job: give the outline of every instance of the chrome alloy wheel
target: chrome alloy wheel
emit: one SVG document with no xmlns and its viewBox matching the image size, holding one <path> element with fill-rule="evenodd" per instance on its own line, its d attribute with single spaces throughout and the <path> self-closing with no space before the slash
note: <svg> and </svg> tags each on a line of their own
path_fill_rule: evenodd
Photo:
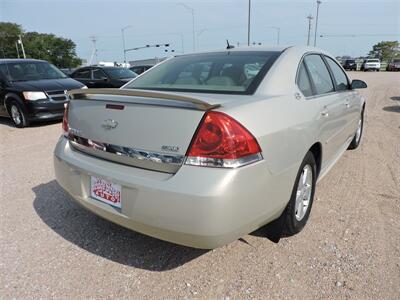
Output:
<svg viewBox="0 0 400 300">
<path fill-rule="evenodd" d="M 11 116 L 15 124 L 17 125 L 21 124 L 22 120 L 22 116 L 17 106 L 16 105 L 12 105 L 10 111 L 11 109 Z"/>
<path fill-rule="evenodd" d="M 313 186 L 313 177 L 312 168 L 308 163 L 303 169 L 301 175 L 299 179 L 296 195 L 295 210 L 295 216 L 297 221 L 301 221 L 305 216 L 309 206 L 311 199 L 312 192 Z"/>
<path fill-rule="evenodd" d="M 361 137 L 362 127 L 362 118 L 361 116 L 358 123 L 358 127 L 356 133 L 356 143 L 358 143 Z"/>
</svg>

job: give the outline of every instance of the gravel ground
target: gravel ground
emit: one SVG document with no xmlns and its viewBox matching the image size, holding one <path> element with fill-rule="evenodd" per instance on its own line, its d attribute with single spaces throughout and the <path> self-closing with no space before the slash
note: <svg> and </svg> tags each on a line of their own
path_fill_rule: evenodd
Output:
<svg viewBox="0 0 400 300">
<path fill-rule="evenodd" d="M 297 236 L 283 239 L 277 244 L 271 243 L 260 230 L 228 245 L 212 251 L 197 250 L 171 244 L 130 231 L 97 217 L 74 204 L 59 187 L 54 178 L 52 162 L 52 151 L 61 132 L 61 123 L 44 124 L 21 130 L 14 128 L 8 120 L 0 118 L 0 198 L 0 297 L 4 299 L 15 298 L 19 299 L 60 298 L 78 299 L 83 298 L 222 298 L 239 299 L 255 298 L 400 299 L 400 73 L 354 73 L 350 75 L 365 80 L 370 87 L 362 92 L 367 98 L 366 121 L 362 145 L 356 151 L 347 151 L 327 176 L 319 183 L 311 216 L 305 229 Z"/>
</svg>

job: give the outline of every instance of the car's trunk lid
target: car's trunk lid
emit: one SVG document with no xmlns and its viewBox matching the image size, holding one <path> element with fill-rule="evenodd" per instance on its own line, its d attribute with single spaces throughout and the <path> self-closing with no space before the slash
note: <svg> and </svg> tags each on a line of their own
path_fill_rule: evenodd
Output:
<svg viewBox="0 0 400 300">
<path fill-rule="evenodd" d="M 195 98 L 172 93 L 166 93 L 142 90 L 100 89 L 89 89 L 87 90 L 76 90 L 69 92 L 70 97 L 69 120 L 69 138 L 73 147 L 88 154 L 120 163 L 142 168 L 169 173 L 175 173 L 184 162 L 185 154 L 195 132 L 206 110 L 220 106 L 216 102 L 212 104 Z"/>
</svg>

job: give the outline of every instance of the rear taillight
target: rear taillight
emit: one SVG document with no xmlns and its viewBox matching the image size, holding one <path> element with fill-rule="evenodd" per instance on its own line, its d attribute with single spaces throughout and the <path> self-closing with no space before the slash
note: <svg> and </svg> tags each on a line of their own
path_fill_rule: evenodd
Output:
<svg viewBox="0 0 400 300">
<path fill-rule="evenodd" d="M 187 152 L 186 164 L 190 165 L 216 167 L 231 168 L 237 168 L 261 160 L 262 156 L 260 147 L 253 135 L 239 123 L 231 117 L 223 113 L 212 111 L 207 113 L 203 118 Z"/>
<path fill-rule="evenodd" d="M 64 104 L 64 113 L 63 117 L 62 126 L 63 133 L 64 135 L 68 135 L 69 130 L 68 115 L 69 106 L 69 102 L 68 102 Z"/>
</svg>

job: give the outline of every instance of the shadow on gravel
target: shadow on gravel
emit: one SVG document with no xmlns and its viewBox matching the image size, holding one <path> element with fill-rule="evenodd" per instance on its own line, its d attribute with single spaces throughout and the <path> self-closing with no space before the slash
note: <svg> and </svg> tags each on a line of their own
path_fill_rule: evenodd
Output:
<svg viewBox="0 0 400 300">
<path fill-rule="evenodd" d="M 137 233 L 105 220 L 86 210 L 73 202 L 64 192 L 55 180 L 48 183 L 39 185 L 32 189 L 36 196 L 33 205 L 35 210 L 41 219 L 54 231 L 65 239 L 73 243 L 83 249 L 102 257 L 116 262 L 122 264 L 152 271 L 167 271 L 178 267 L 198 257 L 208 251 L 181 246 L 166 242 Z"/>
<path fill-rule="evenodd" d="M 392 112 L 396 112 L 400 113 L 400 105 L 396 105 L 394 106 L 389 106 L 383 107 L 384 112 L 385 111 Z"/>
<path fill-rule="evenodd" d="M 62 121 L 60 120 L 50 120 L 48 121 L 37 121 L 30 123 L 29 127 L 40 127 L 54 124 L 59 123 Z M 9 127 L 16 128 L 14 125 L 14 124 L 10 118 L 4 117 L 0 117 L 0 125 L 5 125 Z"/>
</svg>

